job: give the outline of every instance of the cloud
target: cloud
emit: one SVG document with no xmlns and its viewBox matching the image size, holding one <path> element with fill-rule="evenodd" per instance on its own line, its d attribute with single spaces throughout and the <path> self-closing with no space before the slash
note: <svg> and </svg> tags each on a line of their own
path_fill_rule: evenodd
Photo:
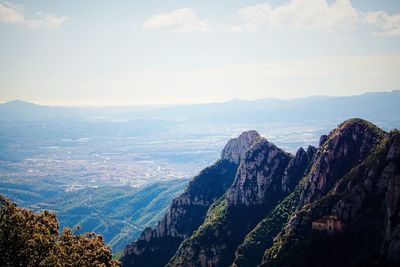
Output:
<svg viewBox="0 0 400 267">
<path fill-rule="evenodd" d="M 24 18 L 20 12 L 10 4 L 8 3 L 0 3 L 0 20 L 9 23 L 22 23 L 24 22 Z"/>
<path fill-rule="evenodd" d="M 355 29 L 363 25 L 375 28 L 373 35 L 377 36 L 390 35 L 400 35 L 400 14 L 394 15 L 388 15 L 385 11 L 363 12 L 356 10 L 351 4 L 350 0 L 337 0 L 331 3 L 325 0 L 293 0 L 290 2 L 273 8 L 269 3 L 263 3 L 245 7 L 238 11 L 242 24 L 231 27 L 231 32 L 246 31 L 244 30 L 255 31 L 265 28 L 270 29 L 280 29 L 284 28 L 293 29 L 313 29 L 327 31 L 331 31 L 341 29 Z"/>
<path fill-rule="evenodd" d="M 22 7 L 18 7 L 11 4 L 7 2 L 0 2 L 0 21 L 13 24 L 19 24 L 24 25 L 30 28 L 52 28 L 60 26 L 63 23 L 68 20 L 68 16 L 57 16 L 53 14 L 44 14 L 37 12 L 35 18 L 28 18 L 24 16 L 22 10 L 21 12 Z"/>
<path fill-rule="evenodd" d="M 181 8 L 169 13 L 165 13 L 152 16 L 144 21 L 142 25 L 143 29 L 147 30 L 160 29 L 173 32 L 202 32 L 209 31 L 211 28 L 207 21 L 199 18 L 194 10 L 190 8 Z"/>
<path fill-rule="evenodd" d="M 37 15 L 37 19 L 28 20 L 26 21 L 26 25 L 31 28 L 41 28 L 45 27 L 52 28 L 60 26 L 63 23 L 68 20 L 68 17 L 64 16 L 58 16 L 51 14 L 44 14 L 38 13 Z"/>
<path fill-rule="evenodd" d="M 374 27 L 378 30 L 378 32 L 374 32 L 374 35 L 379 36 L 400 36 L 400 14 L 394 15 L 388 15 L 386 12 L 382 11 L 377 11 L 375 12 L 369 12 L 364 14 L 364 23 L 370 25 Z"/>
<path fill-rule="evenodd" d="M 244 23 L 244 27 L 249 30 L 257 30 L 261 27 L 265 27 L 274 29 L 279 28 L 304 29 L 317 29 L 329 31 L 339 28 L 354 28 L 358 22 L 359 16 L 357 10 L 353 8 L 349 0 L 338 0 L 331 4 L 328 3 L 324 0 L 294 0 L 286 4 L 274 8 L 268 3 L 259 4 L 245 7 L 239 10 L 239 15 Z"/>
</svg>

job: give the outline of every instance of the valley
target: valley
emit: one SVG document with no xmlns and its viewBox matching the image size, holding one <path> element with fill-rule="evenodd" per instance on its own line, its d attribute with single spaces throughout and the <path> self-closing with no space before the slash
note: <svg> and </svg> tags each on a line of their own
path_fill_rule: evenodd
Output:
<svg viewBox="0 0 400 267">
<path fill-rule="evenodd" d="M 250 129 L 255 129 L 263 136 L 286 151 L 294 154 L 299 147 L 317 146 L 320 136 L 340 123 L 341 116 L 331 115 L 329 120 L 314 119 L 310 117 L 306 120 L 290 120 L 258 122 L 251 113 L 246 121 L 240 117 L 235 121 L 228 115 L 236 106 L 247 109 L 251 106 L 246 102 L 240 103 L 236 101 L 233 106 L 231 102 L 212 105 L 212 109 L 223 111 L 217 121 L 207 118 L 209 109 L 200 108 L 200 114 L 197 106 L 176 107 L 147 110 L 132 114 L 124 109 L 120 111 L 105 109 L 96 111 L 90 110 L 90 117 L 85 109 L 74 110 L 73 115 L 82 114 L 80 119 L 69 116 L 58 120 L 42 116 L 54 113 L 54 108 L 16 102 L 0 105 L 0 164 L 0 193 L 9 197 L 20 206 L 38 211 L 46 209 L 56 212 L 61 227 L 81 227 L 82 232 L 93 231 L 104 236 L 106 242 L 112 247 L 114 252 L 120 251 L 128 243 L 136 239 L 146 227 L 153 226 L 161 217 L 173 198 L 180 194 L 187 186 L 191 178 L 218 159 L 226 141 Z M 391 117 L 372 121 L 387 131 L 399 126 L 400 122 Z M 197 118 L 182 118 L 181 114 L 196 115 Z M 186 113 L 175 112 L 178 107 L 188 109 Z M 106 118 L 98 119 L 100 111 L 107 114 Z M 398 91 L 392 93 L 392 98 L 398 97 Z M 20 116 L 11 120 L 5 118 L 16 115 Z M 384 94 L 378 105 L 388 97 Z M 297 100 L 287 105 L 295 105 Z M 50 109 L 43 113 L 37 111 Z M 34 119 L 27 115 L 36 115 Z M 314 98 L 308 101 L 315 103 Z M 270 107 L 264 107 L 271 112 Z"/>
</svg>

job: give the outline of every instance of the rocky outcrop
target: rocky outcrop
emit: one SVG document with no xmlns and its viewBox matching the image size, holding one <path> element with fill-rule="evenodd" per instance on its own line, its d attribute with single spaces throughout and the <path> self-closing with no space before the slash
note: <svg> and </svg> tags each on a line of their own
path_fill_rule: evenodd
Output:
<svg viewBox="0 0 400 267">
<path fill-rule="evenodd" d="M 257 134 L 249 132 L 229 141 L 221 156 L 223 160 L 201 173 L 191 183 L 185 193 L 173 201 L 171 207 L 155 229 L 146 229 L 139 240 L 125 250 L 125 255 L 134 255 L 134 261 L 127 262 L 134 266 L 160 266 L 168 261 L 168 267 L 209 267 L 232 266 L 238 267 L 265 266 L 398 266 L 400 262 L 400 134 L 397 130 L 387 133 L 370 123 L 360 119 L 351 119 L 341 124 L 327 135 L 321 137 L 319 147 L 300 148 L 295 155 L 288 154 Z M 312 222 L 328 215 L 333 215 L 345 226 L 333 235 L 312 230 Z M 228 175 L 223 174 L 229 169 L 232 177 L 224 180 Z M 249 136 L 253 136 L 253 142 L 247 141 Z"/>
<path fill-rule="evenodd" d="M 281 179 L 282 187 L 281 185 L 282 194 L 285 195 L 290 194 L 269 213 L 266 216 L 262 221 L 258 223 L 256 227 L 247 234 L 242 244 L 236 249 L 233 266 L 238 267 L 242 267 L 257 266 L 261 261 L 265 250 L 272 245 L 273 239 L 279 232 L 289 217 L 295 210 L 298 201 L 300 189 L 296 188 L 301 178 L 302 178 L 308 173 L 315 157 L 317 149 L 315 147 L 309 146 L 306 151 L 302 148 L 298 149 L 296 155 L 289 162 L 285 170 Z"/>
<path fill-rule="evenodd" d="M 261 138 L 258 143 L 253 146 L 245 155 L 239 168 L 234 182 L 228 193 L 227 198 L 228 206 L 233 206 L 242 205 L 247 206 L 256 205 L 260 205 L 269 201 L 274 201 L 281 198 L 283 193 L 282 186 L 282 178 L 290 160 L 291 160 L 293 156 L 285 152 L 266 140 L 265 138 Z"/>
<path fill-rule="evenodd" d="M 250 131 L 246 131 L 239 135 L 239 137 L 230 139 L 224 148 L 221 154 L 221 159 L 223 160 L 227 160 L 236 164 L 239 164 L 240 160 L 251 146 L 258 142 L 261 137 L 260 136 L 256 131 L 252 130 Z"/>
<path fill-rule="evenodd" d="M 260 138 L 258 143 L 255 144 L 244 156 L 235 180 L 228 193 L 227 198 L 228 206 L 246 205 L 244 206 L 266 204 L 270 201 L 275 201 L 293 190 L 300 180 L 306 174 L 310 167 L 317 149 L 309 145 L 307 151 L 300 147 L 295 156 L 285 152 L 266 140 L 265 138 Z"/>
<path fill-rule="evenodd" d="M 223 195 L 231 185 L 236 173 L 238 166 L 238 161 L 244 153 L 243 149 L 250 146 L 259 139 L 259 134 L 253 130 L 242 134 L 237 138 L 230 140 L 225 147 L 222 158 L 213 165 L 205 169 L 190 182 L 186 190 L 178 197 L 174 199 L 166 213 L 158 223 L 155 229 L 147 228 L 143 232 L 137 241 L 130 244 L 125 248 L 121 261 L 124 266 L 164 266 L 173 255 L 182 241 L 193 233 L 204 220 L 207 211 L 210 205 Z"/>
<path fill-rule="evenodd" d="M 365 266 L 373 264 L 377 266 L 397 266 L 400 262 L 399 229 L 400 215 L 399 211 L 400 195 L 400 135 L 398 131 L 394 131 L 388 134 L 367 122 L 360 120 L 350 120 L 339 126 L 330 136 L 327 141 L 318 153 L 319 157 L 313 167 L 311 172 L 304 182 L 297 210 L 280 233 L 274 240 L 274 244 L 266 251 L 262 266 L 318 266 L 338 266 Z M 338 217 L 345 226 L 344 231 L 328 239 L 311 230 L 311 222 L 324 216 L 333 214 Z M 321 161 L 331 169 L 329 173 L 321 168 Z M 311 190 L 314 183 L 316 191 Z M 348 161 L 341 161 L 342 157 Z"/>
<path fill-rule="evenodd" d="M 282 190 L 288 193 L 293 191 L 298 184 L 301 178 L 307 175 L 315 159 L 316 154 L 317 150 L 314 146 L 309 146 L 306 151 L 302 147 L 298 149 L 295 156 L 289 163 L 285 170 L 284 175 L 282 179 Z"/>
<path fill-rule="evenodd" d="M 384 131 L 365 121 L 358 119 L 351 119 L 341 124 L 328 135 L 322 143 L 318 151 L 317 157 L 307 180 L 302 189 L 299 204 L 299 208 L 324 196 L 341 177 L 352 168 L 362 162 L 372 151 L 376 146 L 384 137 Z"/>
<path fill-rule="evenodd" d="M 232 181 L 237 169 L 237 165 L 231 162 L 227 162 L 226 160 L 221 160 L 212 166 L 205 169 L 191 181 L 186 191 L 181 195 L 173 200 L 170 207 L 158 224 L 155 232 L 157 237 L 170 236 L 174 237 L 187 238 L 203 221 L 208 208 L 212 203 L 216 201 L 219 197 L 223 195 L 232 182 Z"/>
<path fill-rule="evenodd" d="M 236 249 L 246 235 L 258 223 L 290 192 L 292 185 L 300 180 L 311 164 L 316 149 L 311 147 L 306 151 L 301 148 L 295 156 L 285 152 L 264 138 L 260 138 L 244 155 L 234 181 L 226 196 L 209 211 L 209 215 L 205 221 L 193 235 L 182 243 L 174 258 L 170 261 L 169 266 L 226 266 L 232 263 Z M 260 262 L 262 254 L 260 254 Z"/>
</svg>

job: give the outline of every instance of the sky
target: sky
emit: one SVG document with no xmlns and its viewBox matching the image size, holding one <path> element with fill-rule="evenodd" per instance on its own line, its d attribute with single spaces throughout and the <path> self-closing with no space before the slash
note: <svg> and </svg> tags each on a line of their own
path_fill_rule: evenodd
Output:
<svg viewBox="0 0 400 267">
<path fill-rule="evenodd" d="M 159 0 L 133 1 L 77 0 L 63 1 L 41 0 L 30 1 L 0 0 L 0 103 L 17 99 L 43 104 L 85 106 L 113 105 L 182 104 L 226 101 L 235 98 L 252 100 L 269 97 L 289 99 L 314 95 L 353 95 L 373 91 L 386 91 L 400 89 L 400 0 L 285 0 L 245 1 L 237 0 L 215 1 L 207 0 L 197 1 Z"/>
</svg>

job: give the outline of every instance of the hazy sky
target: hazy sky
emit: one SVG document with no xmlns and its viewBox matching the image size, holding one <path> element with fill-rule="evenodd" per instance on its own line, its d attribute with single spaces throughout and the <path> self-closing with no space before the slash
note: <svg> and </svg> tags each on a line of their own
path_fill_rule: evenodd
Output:
<svg viewBox="0 0 400 267">
<path fill-rule="evenodd" d="M 32 1 L 0 0 L 0 102 L 16 99 L 56 105 L 174 104 L 222 101 L 234 98 L 251 99 L 268 97 L 291 98 L 313 95 L 349 95 L 372 91 L 386 91 L 400 88 L 400 0 L 299 0 L 243 1 L 237 0 L 215 1 L 207 0 L 197 1 L 153 0 L 139 1 L 68 1 L 38 0 Z"/>
</svg>

